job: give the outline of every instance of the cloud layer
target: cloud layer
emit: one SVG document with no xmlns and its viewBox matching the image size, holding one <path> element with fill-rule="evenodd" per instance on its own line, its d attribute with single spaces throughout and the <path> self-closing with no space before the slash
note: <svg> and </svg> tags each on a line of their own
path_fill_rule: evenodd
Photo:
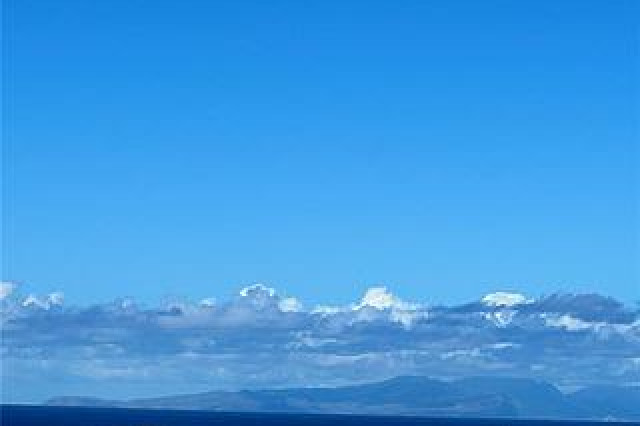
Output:
<svg viewBox="0 0 640 426">
<path fill-rule="evenodd" d="M 360 301 L 344 306 L 324 306 L 304 307 L 296 298 L 280 296 L 274 289 L 259 284 L 244 288 L 233 299 L 221 302 L 211 298 L 196 302 L 176 302 L 156 307 L 141 307 L 129 298 L 91 306 L 66 306 L 61 293 L 21 296 L 12 283 L 1 283 L 3 400 L 31 400 L 56 394 L 79 393 L 110 397 L 124 397 L 203 390 L 344 384 L 377 380 L 399 375 L 412 374 L 449 378 L 477 375 L 498 375 L 541 378 L 565 387 L 599 383 L 640 383 L 640 310 L 607 297 L 591 294 L 558 294 L 535 299 L 523 295 L 499 292 L 457 306 L 437 306 L 403 301 L 384 287 L 369 288 Z"/>
</svg>

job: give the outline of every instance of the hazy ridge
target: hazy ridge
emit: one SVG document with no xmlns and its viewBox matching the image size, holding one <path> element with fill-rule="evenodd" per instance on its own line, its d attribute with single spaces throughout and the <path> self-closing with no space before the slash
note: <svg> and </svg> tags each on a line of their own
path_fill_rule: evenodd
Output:
<svg viewBox="0 0 640 426">
<path fill-rule="evenodd" d="M 299 388 L 272 390 L 221 391 L 121 401 L 69 396 L 51 398 L 46 405 L 205 410 L 257 412 L 332 413 L 477 417 L 561 418 L 570 419 L 633 420 L 640 420 L 640 388 L 624 386 L 594 386 L 571 393 L 563 393 L 549 383 L 528 379 L 477 377 L 448 382 L 422 377 L 404 376 L 376 383 L 332 388 Z"/>
</svg>

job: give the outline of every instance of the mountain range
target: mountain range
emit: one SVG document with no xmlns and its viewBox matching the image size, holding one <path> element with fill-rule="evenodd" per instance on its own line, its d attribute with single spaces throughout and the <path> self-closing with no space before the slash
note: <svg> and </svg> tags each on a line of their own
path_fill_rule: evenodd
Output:
<svg viewBox="0 0 640 426">
<path fill-rule="evenodd" d="M 51 406 L 86 406 L 250 412 L 335 413 L 358 414 L 436 416 L 577 419 L 623 420 L 640 421 L 640 387 L 624 386 L 593 386 L 569 393 L 564 393 L 549 383 L 530 379 L 483 377 L 476 377 L 452 381 L 445 381 L 417 376 L 403 376 L 379 382 L 331 388 L 297 388 L 269 390 L 215 391 L 201 393 L 121 401 L 69 396 L 52 398 L 45 403 Z"/>
</svg>

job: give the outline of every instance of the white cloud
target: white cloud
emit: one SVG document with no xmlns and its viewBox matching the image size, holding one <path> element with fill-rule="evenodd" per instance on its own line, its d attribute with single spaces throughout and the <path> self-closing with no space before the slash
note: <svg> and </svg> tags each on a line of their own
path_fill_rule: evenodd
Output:
<svg viewBox="0 0 640 426">
<path fill-rule="evenodd" d="M 298 312 L 302 311 L 303 307 L 301 303 L 297 299 L 293 297 L 287 297 L 289 298 L 284 298 L 279 301 L 278 305 L 279 309 L 283 312 Z"/>
<path fill-rule="evenodd" d="M 568 314 L 562 315 L 544 315 L 546 326 L 553 327 L 562 328 L 568 331 L 582 331 L 589 330 L 599 332 L 608 329 L 612 331 L 624 332 L 631 327 L 627 325 L 610 324 L 603 322 L 598 322 L 586 321 L 579 318 L 576 318 Z"/>
<path fill-rule="evenodd" d="M 516 349 L 521 347 L 523 345 L 511 342 L 497 342 L 488 345 L 485 347 L 496 350 L 511 349 Z"/>
<path fill-rule="evenodd" d="M 558 327 L 563 328 L 570 331 L 578 331 L 590 329 L 595 325 L 569 315 L 562 315 L 558 316 L 549 317 L 545 319 L 547 325 L 553 327 Z"/>
<path fill-rule="evenodd" d="M 495 326 L 503 328 L 511 324 L 513 320 L 517 314 L 517 311 L 513 310 L 500 310 L 502 311 L 488 312 L 483 315 L 488 321 L 492 322 Z"/>
<path fill-rule="evenodd" d="M 0 284 L 0 301 L 4 300 L 10 296 L 14 291 L 17 286 L 15 283 L 7 281 L 1 281 Z"/>
<path fill-rule="evenodd" d="M 127 300 L 89 306 L 69 306 L 65 309 L 53 309 L 63 302 L 62 294 L 53 293 L 43 297 L 32 295 L 15 301 L 15 309 L 5 309 L 2 323 L 3 339 L 0 345 L 2 356 L 27 366 L 53 359 L 61 366 L 91 365 L 84 374 L 107 380 L 121 380 L 135 376 L 137 380 L 154 380 L 165 367 L 176 373 L 188 369 L 190 380 L 211 377 L 211 371 L 223 369 L 228 383 L 258 383 L 286 386 L 301 378 L 347 382 L 372 374 L 387 377 L 400 374 L 413 374 L 451 377 L 488 374 L 498 368 L 511 375 L 538 374 L 523 366 L 540 365 L 540 378 L 555 381 L 570 380 L 631 381 L 630 375 L 638 372 L 630 367 L 621 372 L 620 365 L 633 365 L 628 356 L 640 353 L 640 313 L 637 308 L 627 307 L 598 297 L 556 297 L 537 301 L 495 293 L 482 304 L 476 302 L 453 306 L 432 306 L 401 300 L 385 287 L 369 288 L 360 300 L 340 306 L 319 306 L 307 311 L 296 297 L 282 297 L 273 288 L 258 284 L 246 288 L 230 300 L 183 301 L 155 307 L 144 307 Z M 137 376 L 127 367 L 133 358 L 140 364 L 153 366 L 154 374 Z M 64 380 L 66 373 L 60 371 L 49 373 Z M 578 347 L 581 355 L 577 364 L 575 355 Z M 54 368 L 43 362 L 41 369 Z M 159 358 L 164 360 L 162 366 L 156 365 Z M 595 310 L 592 301 L 599 302 Z"/>
<path fill-rule="evenodd" d="M 211 308 L 215 306 L 216 304 L 216 299 L 211 297 L 210 298 L 206 298 L 201 300 L 200 302 L 200 306 L 208 308 Z"/>
<path fill-rule="evenodd" d="M 60 292 L 55 292 L 48 295 L 47 300 L 49 306 L 57 305 L 59 306 L 63 304 L 64 300 L 64 294 Z"/>
<path fill-rule="evenodd" d="M 446 360 L 454 358 L 462 358 L 462 359 L 479 357 L 484 356 L 480 348 L 472 348 L 470 349 L 459 349 L 451 351 L 446 352 L 440 355 L 441 359 Z"/>
<path fill-rule="evenodd" d="M 317 305 L 311 312 L 312 314 L 329 315 L 333 315 L 346 312 L 349 309 L 347 309 L 343 307 L 335 306 L 321 305 Z"/>
</svg>

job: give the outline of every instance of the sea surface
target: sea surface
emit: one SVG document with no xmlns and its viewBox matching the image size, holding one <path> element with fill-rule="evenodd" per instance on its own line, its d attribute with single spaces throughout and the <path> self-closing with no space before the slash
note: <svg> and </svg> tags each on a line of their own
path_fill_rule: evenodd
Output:
<svg viewBox="0 0 640 426">
<path fill-rule="evenodd" d="M 403 426 L 401 425 L 486 426 L 494 425 L 535 426 L 600 425 L 630 425 L 635 423 L 621 422 L 604 422 L 503 419 L 434 418 L 389 416 L 369 416 L 312 414 L 236 413 L 201 411 L 153 410 L 109 408 L 59 407 L 14 405 L 1 405 L 1 426 L 8 426 L 187 426 L 210 425 L 258 425 L 262 426 L 289 425 L 333 426 L 378 425 Z"/>
</svg>

